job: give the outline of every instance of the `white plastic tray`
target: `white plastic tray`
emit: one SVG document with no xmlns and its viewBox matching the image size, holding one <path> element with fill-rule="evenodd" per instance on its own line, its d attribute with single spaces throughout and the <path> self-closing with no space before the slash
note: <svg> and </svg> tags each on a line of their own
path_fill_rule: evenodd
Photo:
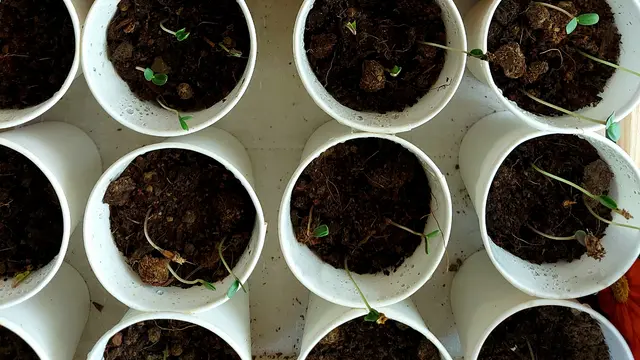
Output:
<svg viewBox="0 0 640 360">
<path fill-rule="evenodd" d="M 303 147 L 310 134 L 318 127 L 331 119 L 315 105 L 304 89 L 297 75 L 292 56 L 292 29 L 301 0 L 247 0 L 258 32 L 259 47 L 257 67 L 247 93 L 231 113 L 215 125 L 233 134 L 247 147 L 253 163 L 256 189 L 262 203 L 269 226 L 265 248 L 260 261 L 250 280 L 253 354 L 271 359 L 296 358 L 303 329 L 308 292 L 292 275 L 281 256 L 276 225 L 278 208 L 284 187 L 298 164 Z M 454 216 L 448 255 L 451 261 L 465 258 L 482 247 L 476 216 L 457 169 L 460 142 L 469 127 L 480 118 L 504 108 L 488 89 L 467 72 L 453 100 L 440 114 L 425 125 L 401 136 L 423 149 L 446 175 L 452 196 Z M 62 100 L 39 121 L 55 120 L 68 122 L 80 127 L 97 143 L 105 169 L 121 156 L 139 147 L 162 140 L 139 134 L 125 128 L 106 114 L 89 92 L 84 77 L 79 77 Z M 92 300 L 104 306 L 102 313 L 92 306 L 89 320 L 74 359 L 84 359 L 96 340 L 120 319 L 127 309 L 103 289 L 92 272 L 85 255 L 80 224 L 72 236 L 66 260 L 80 272 L 88 284 Z M 448 273 L 444 260 L 431 280 L 412 297 L 430 329 L 443 343 L 454 358 L 461 358 L 460 345 L 449 302 L 449 290 L 454 273 Z M 462 15 L 474 4 L 476 0 L 455 0 Z"/>
</svg>

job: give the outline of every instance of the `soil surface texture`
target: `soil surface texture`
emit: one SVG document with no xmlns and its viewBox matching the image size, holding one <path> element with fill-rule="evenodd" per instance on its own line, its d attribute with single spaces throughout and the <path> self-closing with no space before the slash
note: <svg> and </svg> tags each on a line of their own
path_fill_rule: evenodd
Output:
<svg viewBox="0 0 640 360">
<path fill-rule="evenodd" d="M 367 322 L 362 318 L 356 318 L 334 329 L 321 340 L 313 349 L 307 358 L 309 360 L 406 360 L 441 360 L 440 354 L 437 348 L 419 332 L 399 322 L 388 320 L 383 326 L 373 322 Z"/>
<path fill-rule="evenodd" d="M 387 219 L 418 232 L 423 232 L 427 219 L 430 214 L 431 190 L 422 165 L 415 155 L 400 145 L 388 140 L 371 138 L 351 140 L 328 149 L 308 165 L 299 178 L 293 190 L 291 204 L 291 218 L 298 241 L 306 245 L 324 261 L 337 268 L 344 268 L 344 260 L 348 257 L 349 270 L 361 274 L 368 273 L 389 272 L 402 264 L 406 258 L 412 255 L 421 242 L 423 238 L 388 224 Z M 328 225 L 329 236 L 317 238 L 310 234 L 320 225 Z"/>
<path fill-rule="evenodd" d="M 0 360 L 38 360 L 40 359 L 32 348 L 20 337 L 11 331 L 1 326 L 0 327 Z"/>
<path fill-rule="evenodd" d="M 494 329 L 488 337 L 479 355 L 478 360 L 497 360 L 532 359 L 532 352 L 535 359 L 546 360 L 601 360 L 610 358 L 609 351 L 599 324 L 589 315 L 578 310 L 557 306 L 543 306 L 523 310 L 509 317 Z"/>
<path fill-rule="evenodd" d="M 156 102 L 159 95 L 169 107 L 182 111 L 196 111 L 208 108 L 222 100 L 232 91 L 244 73 L 248 60 L 250 41 L 246 20 L 237 2 L 233 0 L 203 1 L 190 0 L 120 0 L 117 11 L 109 25 L 107 35 L 108 56 L 120 77 L 126 82 L 133 93 L 141 99 Z M 169 75 L 166 84 L 159 86 L 145 79 L 143 72 L 135 68 L 152 68 L 155 73 Z M 190 34 L 185 40 L 181 41 L 161 28 L 161 24 L 167 29 L 174 32 L 183 29 Z"/>
<path fill-rule="evenodd" d="M 566 25 L 572 19 L 560 11 L 536 4 L 530 0 L 505 0 L 500 3 L 495 13 L 490 27 L 488 39 L 488 51 L 497 54 L 500 59 L 490 63 L 493 79 L 506 98 L 516 102 L 521 108 L 534 113 L 545 115 L 561 115 L 561 113 L 531 99 L 521 92 L 522 89 L 539 98 L 568 110 L 575 111 L 588 106 L 596 106 L 601 100 L 600 95 L 603 91 L 608 79 L 614 74 L 614 69 L 591 60 L 578 53 L 579 50 L 607 61 L 617 63 L 620 55 L 620 35 L 614 21 L 614 16 L 610 7 L 605 0 L 546 1 L 545 2 L 562 8 L 574 15 L 593 13 L 599 14 L 599 22 L 592 26 L 578 25 L 575 31 L 567 36 Z"/>
<path fill-rule="evenodd" d="M 0 4 L 0 109 L 21 109 L 37 105 L 51 98 L 62 86 L 69 74 L 75 56 L 75 35 L 72 20 L 63 0 L 3 0 Z"/>
<path fill-rule="evenodd" d="M 137 323 L 112 336 L 108 343 L 104 353 L 104 360 L 205 360 L 209 359 L 224 360 L 241 360 L 232 347 L 214 333 L 200 326 L 186 322 L 175 320 L 150 320 Z"/>
<path fill-rule="evenodd" d="M 35 271 L 48 264 L 60 251 L 63 234 L 63 220 L 61 206 L 57 195 L 52 185 L 39 168 L 23 155 L 13 150 L 0 146 L 0 279 L 8 279 L 19 273 L 29 270 Z"/>
<path fill-rule="evenodd" d="M 557 262 L 561 260 L 571 261 L 579 258 L 588 250 L 575 240 L 565 241 L 551 240 L 533 233 L 529 226 L 545 234 L 560 237 L 572 236 L 578 229 L 593 233 L 597 238 L 602 238 L 608 225 L 595 218 L 586 208 L 583 194 L 569 186 L 545 176 L 532 168 L 533 163 L 541 169 L 579 185 L 596 194 L 607 194 L 613 175 L 608 167 L 600 158 L 595 148 L 585 140 L 573 135 L 548 135 L 529 140 L 518 146 L 509 154 L 497 172 L 490 190 L 486 208 L 488 234 L 497 245 L 523 259 L 537 264 Z M 588 201 L 589 206 L 604 219 L 612 220 L 611 210 L 597 203 Z"/>
<path fill-rule="evenodd" d="M 182 266 L 172 261 L 171 266 L 182 278 L 189 280 L 201 279 L 213 283 L 230 275 L 219 260 L 218 247 L 223 240 L 223 257 L 232 269 L 243 254 L 250 240 L 255 221 L 256 211 L 250 196 L 237 178 L 223 166 L 209 157 L 190 150 L 164 149 L 149 152 L 136 158 L 119 177 L 109 185 L 103 201 L 109 205 L 111 229 L 116 244 L 134 270 L 140 275 L 143 282 L 155 286 L 185 286 L 168 273 L 166 258 L 149 244 L 144 235 L 144 222 L 148 215 L 148 233 L 153 242 L 164 250 L 175 252 L 193 264 L 186 263 Z"/>
<path fill-rule="evenodd" d="M 309 13 L 305 31 L 305 46 L 311 67 L 320 82 L 339 103 L 354 110 L 384 113 L 391 111 L 401 111 L 413 105 L 433 87 L 444 65 L 445 57 L 444 50 L 417 43 L 422 41 L 446 44 L 446 34 L 440 8 L 434 0 L 317 0 Z M 390 75 L 394 66 L 403 68 L 396 77 Z M 355 34 L 347 27 L 346 23 L 355 24 Z"/>
</svg>

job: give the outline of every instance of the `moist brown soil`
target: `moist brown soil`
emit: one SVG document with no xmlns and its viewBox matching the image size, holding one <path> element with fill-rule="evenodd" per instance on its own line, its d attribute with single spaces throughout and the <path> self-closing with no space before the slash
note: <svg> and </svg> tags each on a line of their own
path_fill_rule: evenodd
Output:
<svg viewBox="0 0 640 360">
<path fill-rule="evenodd" d="M 411 256 L 422 241 L 420 237 L 387 224 L 388 219 L 419 232 L 423 232 L 427 217 L 430 213 L 431 192 L 428 180 L 421 164 L 415 155 L 400 145 L 388 140 L 371 138 L 351 140 L 328 149 L 308 165 L 299 178 L 293 190 L 291 204 L 291 218 L 298 241 L 306 245 L 324 261 L 337 268 L 344 268 L 344 261 L 346 256 L 351 271 L 361 274 L 392 270 L 402 264 L 407 257 Z M 306 234 L 312 207 L 310 231 L 322 224 L 329 226 L 329 235 L 321 238 L 315 238 Z"/>
<path fill-rule="evenodd" d="M 0 146 L 0 279 L 12 278 L 15 274 L 30 270 L 37 270 L 48 264 L 60 251 L 63 234 L 63 223 L 62 212 L 58 197 L 52 185 L 39 168 L 24 156 L 13 150 Z"/>
<path fill-rule="evenodd" d="M 574 309 L 557 306 L 542 306 L 523 310 L 509 317 L 494 329 L 488 337 L 479 355 L 478 360 L 499 360 L 532 359 L 529 344 L 536 359 L 553 360 L 601 360 L 610 358 L 609 351 L 600 327 L 597 322 L 589 315 Z"/>
<path fill-rule="evenodd" d="M 488 233 L 494 243 L 520 258 L 535 263 L 552 263 L 562 260 L 570 261 L 580 258 L 587 249 L 576 241 L 563 241 L 551 240 L 536 234 L 527 227 L 527 224 L 546 234 L 560 237 L 573 235 L 577 230 L 590 231 L 599 238 L 603 237 L 608 224 L 601 222 L 591 215 L 585 205 L 582 193 L 565 184 L 542 175 L 530 166 L 534 163 L 543 170 L 582 186 L 597 194 L 607 193 L 613 175 L 605 165 L 605 175 L 595 178 L 593 171 L 585 170 L 589 165 L 600 159 L 596 149 L 585 140 L 573 135 L 548 135 L 529 140 L 515 148 L 507 157 L 494 177 L 487 203 L 487 225 Z M 589 202 L 590 206 L 603 218 L 611 220 L 611 211 L 604 206 Z M 564 201 L 576 202 L 570 205 Z"/>
<path fill-rule="evenodd" d="M 152 241 L 163 249 L 178 253 L 189 262 L 181 266 L 172 262 L 171 267 L 184 279 L 191 280 L 200 278 L 213 283 L 229 275 L 219 259 L 218 246 L 224 239 L 223 256 L 231 268 L 235 266 L 249 243 L 254 225 L 256 213 L 252 200 L 238 179 L 222 165 L 209 157 L 190 150 L 167 149 L 150 152 L 136 158 L 119 177 L 109 185 L 103 201 L 109 205 L 111 229 L 116 244 L 134 270 L 140 275 L 143 282 L 156 286 L 184 286 L 167 272 L 163 256 L 150 245 L 144 235 L 144 221 L 149 212 L 148 230 Z"/>
<path fill-rule="evenodd" d="M 51 98 L 61 87 L 69 74 L 75 54 L 75 36 L 71 18 L 63 0 L 5 0 L 0 3 L 0 109 L 21 109 L 37 105 Z"/>
<path fill-rule="evenodd" d="M 186 322 L 174 320 L 150 320 L 137 323 L 112 336 L 107 345 L 103 355 L 105 360 L 205 360 L 209 359 L 224 360 L 240 360 L 240 358 L 230 345 L 214 333 L 200 326 Z"/>
<path fill-rule="evenodd" d="M 601 100 L 600 95 L 603 91 L 608 79 L 614 74 L 614 69 L 590 60 L 578 53 L 576 49 L 617 64 L 620 53 L 620 35 L 614 21 L 612 10 L 605 0 L 544 1 L 551 4 L 562 7 L 573 14 L 596 13 L 600 15 L 599 23 L 593 26 L 580 26 L 568 36 L 565 27 L 571 18 L 559 11 L 533 4 L 531 0 L 504 0 L 499 5 L 494 15 L 489 31 L 488 48 L 489 52 L 497 52 L 502 45 L 518 43 L 522 53 L 526 59 L 526 74 L 517 73 L 516 78 L 506 76 L 503 68 L 494 62 L 490 63 L 493 78 L 496 84 L 503 92 L 504 96 L 515 102 L 522 108 L 531 112 L 546 115 L 560 115 L 561 113 L 538 103 L 530 99 L 519 90 L 524 89 L 533 95 L 565 109 L 574 111 L 589 106 L 596 106 Z"/>
<path fill-rule="evenodd" d="M 109 25 L 107 35 L 108 55 L 117 72 L 136 96 L 143 100 L 155 102 L 160 95 L 169 106 L 181 111 L 196 111 L 208 108 L 225 98 L 234 88 L 242 76 L 247 65 L 250 43 L 246 20 L 237 2 L 232 0 L 202 1 L 192 0 L 120 0 L 117 11 Z M 135 67 L 150 68 L 157 73 L 168 74 L 168 82 L 161 87 L 145 80 L 142 72 Z M 183 41 L 178 41 L 176 37 L 162 30 L 159 24 L 164 21 L 165 28 L 175 31 L 185 28 L 191 34 Z M 226 45 L 226 49 L 242 51 L 242 57 L 231 57 L 219 44 Z"/>
<path fill-rule="evenodd" d="M 334 329 L 321 340 L 312 350 L 307 359 L 312 360 L 402 360 L 412 359 L 419 360 L 440 360 L 440 354 L 437 348 L 419 332 L 401 323 L 389 319 L 383 326 L 376 323 L 367 322 L 362 318 L 356 318 Z"/>
<path fill-rule="evenodd" d="M 0 327 L 0 360 L 38 360 L 40 359 L 32 348 L 20 337 L 11 331 L 1 326 Z"/>
<path fill-rule="evenodd" d="M 446 44 L 446 35 L 440 7 L 432 0 L 317 0 L 309 13 L 305 31 L 305 46 L 311 67 L 318 79 L 335 99 L 343 105 L 356 110 L 383 113 L 391 111 L 401 111 L 414 104 L 430 90 L 438 78 L 444 65 L 445 55 L 443 50 L 416 43 L 422 41 Z M 400 73 L 395 79 L 385 69 L 391 69 L 395 66 L 403 67 Z M 356 21 L 356 36 L 346 28 L 345 23 Z"/>
</svg>

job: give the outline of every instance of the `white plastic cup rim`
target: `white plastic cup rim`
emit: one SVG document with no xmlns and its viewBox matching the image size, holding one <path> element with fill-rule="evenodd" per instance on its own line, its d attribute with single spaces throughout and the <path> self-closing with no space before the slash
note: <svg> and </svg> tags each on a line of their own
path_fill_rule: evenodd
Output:
<svg viewBox="0 0 640 360">
<path fill-rule="evenodd" d="M 73 61 L 68 74 L 60 89 L 53 94 L 52 97 L 39 104 L 23 109 L 0 109 L 0 129 L 5 129 L 20 125 L 30 121 L 43 114 L 54 106 L 66 93 L 72 84 L 79 69 L 80 59 L 81 26 L 78 14 L 73 4 L 72 0 L 63 0 L 71 19 L 74 30 L 74 38 L 75 44 Z M 12 113 L 21 113 L 17 116 L 13 116 Z M 5 119 L 10 117 L 10 121 Z"/>
</svg>

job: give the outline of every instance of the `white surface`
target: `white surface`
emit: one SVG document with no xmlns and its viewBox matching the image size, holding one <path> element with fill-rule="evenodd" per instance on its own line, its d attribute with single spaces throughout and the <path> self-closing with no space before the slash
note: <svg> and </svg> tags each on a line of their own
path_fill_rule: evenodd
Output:
<svg viewBox="0 0 640 360">
<path fill-rule="evenodd" d="M 188 289 L 170 286 L 165 288 L 150 286 L 142 283 L 138 274 L 133 271 L 114 243 L 109 218 L 109 206 L 103 202 L 104 195 L 110 183 L 119 177 L 126 168 L 140 155 L 160 149 L 175 148 L 195 151 L 212 158 L 229 170 L 243 185 L 251 199 L 256 210 L 256 218 L 251 238 L 247 248 L 232 270 L 244 284 L 255 267 L 263 248 L 267 225 L 264 220 L 264 214 L 259 200 L 251 184 L 253 182 L 251 161 L 243 145 L 229 133 L 215 128 L 209 128 L 196 133 L 180 137 L 170 138 L 164 142 L 143 147 L 127 154 L 110 167 L 98 181 L 89 199 L 85 215 L 84 228 L 85 249 L 94 272 L 105 288 L 114 296 L 129 307 L 142 311 L 165 311 L 196 312 L 210 309 L 227 301 L 226 291 L 236 279 L 230 275 L 215 283 L 216 291 L 212 291 L 203 286 L 194 286 Z"/>
<path fill-rule="evenodd" d="M 130 91 L 128 86 L 117 74 L 114 67 L 107 57 L 106 42 L 106 37 L 108 25 L 116 11 L 119 0 L 96 0 L 87 17 L 82 40 L 82 63 L 83 71 L 90 89 L 93 94 L 109 115 L 124 125 L 132 129 L 145 134 L 157 136 L 181 136 L 186 133 L 181 127 L 175 113 L 163 109 L 156 103 L 141 101 Z M 191 133 L 204 129 L 224 117 L 238 102 L 245 92 L 248 86 L 255 68 L 257 53 L 257 45 L 256 32 L 253 20 L 244 0 L 237 0 L 247 21 L 250 43 L 247 66 L 238 83 L 227 97 L 209 108 L 198 112 L 182 113 L 194 117 L 187 122 Z"/>
<path fill-rule="evenodd" d="M 69 359 L 73 356 L 88 318 L 90 304 L 87 286 L 79 273 L 68 264 L 63 263 L 56 275 L 51 281 L 50 285 L 33 297 L 11 308 L 0 311 L 0 326 L 7 328 L 22 338 L 36 353 L 40 360 L 52 360 Z"/>
<path fill-rule="evenodd" d="M 603 99 L 597 106 L 584 109 L 576 112 L 589 117 L 605 121 L 615 110 L 616 120 L 620 121 L 630 113 L 640 102 L 640 77 L 617 70 L 608 82 L 604 92 L 600 95 Z M 473 58 L 468 61 L 469 70 L 479 79 L 487 84 L 505 106 L 522 120 L 539 129 L 547 130 L 572 132 L 578 129 L 593 131 L 604 129 L 604 125 L 594 123 L 568 116 L 554 117 L 540 116 L 521 109 L 513 102 L 502 96 L 501 90 L 497 87 L 492 78 L 488 62 Z M 608 0 L 615 17 L 615 22 L 622 36 L 621 45 L 620 65 L 638 71 L 640 68 L 637 60 L 640 53 L 640 43 L 636 40 L 638 25 L 640 21 L 640 5 L 637 1 L 621 0 Z M 490 23 L 494 13 L 501 0 L 482 0 L 464 16 L 464 22 L 467 29 L 467 38 L 469 49 L 481 49 L 487 51 L 487 39 Z"/>
<path fill-rule="evenodd" d="M 284 188 L 299 163 L 304 145 L 313 131 L 330 118 L 316 106 L 305 90 L 297 75 L 292 56 L 292 40 L 293 25 L 300 6 L 299 0 L 249 0 L 249 7 L 257 25 L 259 53 L 255 74 L 245 95 L 232 112 L 214 126 L 228 131 L 240 140 L 248 150 L 254 168 L 255 188 L 265 211 L 266 220 L 270 225 L 263 254 L 249 281 L 251 288 L 252 346 L 255 355 L 269 353 L 298 354 L 308 293 L 288 269 L 280 252 L 276 226 L 278 209 Z M 466 73 L 456 94 L 439 115 L 424 125 L 400 136 L 411 141 L 427 153 L 445 175 L 451 192 L 454 216 L 448 251 L 449 259 L 463 258 L 482 247 L 478 222 L 456 166 L 460 142 L 468 127 L 480 118 L 505 108 L 488 88 Z M 44 118 L 74 123 L 86 131 L 98 145 L 105 169 L 125 154 L 144 145 L 155 143 L 161 139 L 135 133 L 109 117 L 92 96 L 84 80 L 79 78 L 67 94 Z M 98 282 L 90 268 L 83 247 L 82 231 L 76 231 L 71 238 L 67 258 L 81 273 L 88 283 L 92 300 L 105 306 L 101 313 L 92 306 L 89 322 L 76 354 L 76 360 L 84 359 L 98 338 L 118 322 L 127 309 L 114 299 Z M 412 297 L 430 329 L 442 342 L 454 357 L 461 356 L 460 346 L 448 298 L 453 273 L 446 273 L 446 261 L 442 261 L 431 280 Z M 456 0 L 460 11 L 463 16 L 474 0 Z"/>
<path fill-rule="evenodd" d="M 196 324 L 209 330 L 217 335 L 230 345 L 243 360 L 251 360 L 250 316 L 249 311 L 249 295 L 239 291 L 233 299 L 216 308 L 196 314 L 186 314 L 171 312 L 164 312 L 146 313 L 133 310 L 129 310 L 116 325 L 104 334 L 97 342 L 87 357 L 87 360 L 102 360 L 105 348 L 112 336 L 124 329 L 139 322 L 159 319 L 178 320 Z"/>
<path fill-rule="evenodd" d="M 368 313 L 368 310 L 355 308 L 355 309 L 343 307 L 326 301 L 319 297 L 312 294 L 309 298 L 309 303 L 306 315 L 306 322 L 300 351 L 299 360 L 304 360 L 319 341 L 323 339 L 329 332 L 347 322 L 356 318 L 362 317 Z M 406 299 L 388 307 L 376 308 L 380 313 L 384 313 L 386 317 L 404 324 L 421 333 L 432 343 L 439 349 L 441 360 L 452 360 L 446 349 L 435 336 L 431 333 L 422 319 L 416 307 L 410 299 Z"/>
<path fill-rule="evenodd" d="M 307 50 L 304 43 L 304 34 L 307 16 L 314 4 L 315 0 L 304 0 L 296 20 L 294 34 L 294 56 L 299 75 L 305 87 L 317 105 L 338 121 L 348 126 L 364 131 L 395 133 L 408 131 L 429 121 L 450 101 L 460 83 L 466 63 L 466 55 L 458 52 L 447 52 L 443 69 L 433 87 L 435 89 L 429 92 L 413 106 L 401 112 L 389 112 L 385 114 L 357 111 L 342 105 L 329 94 L 312 70 L 307 57 Z M 453 0 L 436 0 L 442 10 L 442 17 L 445 25 L 447 36 L 447 45 L 456 48 L 465 49 L 466 45 L 464 26 L 462 20 Z"/>
<path fill-rule="evenodd" d="M 496 326 L 511 315 L 528 308 L 543 306 L 563 306 L 573 308 L 587 313 L 599 323 L 609 349 L 612 360 L 633 360 L 633 356 L 624 338 L 606 318 L 590 308 L 573 301 L 540 299 L 526 295 L 508 283 L 495 268 L 490 261 L 486 251 L 480 251 L 469 258 L 464 264 L 454 279 L 451 292 L 452 304 L 455 318 L 460 330 L 460 336 L 465 352 L 465 360 L 475 360 L 480 352 L 483 343 Z"/>
<path fill-rule="evenodd" d="M 16 288 L 12 288 L 13 278 L 0 278 L 0 309 L 15 305 L 33 296 L 49 283 L 61 266 L 69 244 L 70 237 L 81 219 L 90 190 L 100 174 L 101 162 L 96 146 L 86 134 L 76 127 L 60 122 L 47 122 L 49 123 L 36 124 L 0 133 L 0 145 L 14 150 L 27 158 L 42 171 L 51 184 L 57 196 L 61 208 L 60 221 L 62 221 L 62 237 L 59 253 L 48 264 L 32 273 Z"/>
<path fill-rule="evenodd" d="M 618 226 L 609 226 L 601 242 L 607 253 L 603 259 L 599 261 L 585 255 L 569 263 L 563 261 L 553 264 L 534 264 L 523 260 L 496 245 L 487 234 L 486 213 L 487 201 L 493 178 L 506 157 L 522 142 L 551 133 L 532 128 L 523 122 L 516 121 L 516 117 L 508 111 L 491 115 L 475 124 L 468 132 L 462 143 L 460 151 L 460 170 L 479 218 L 481 235 L 490 258 L 506 279 L 519 289 L 533 296 L 555 299 L 565 299 L 576 298 L 595 293 L 611 285 L 625 274 L 640 254 L 640 233 L 636 230 Z M 627 210 L 632 214 L 640 214 L 640 174 L 632 159 L 619 147 L 601 135 L 588 133 L 579 136 L 589 142 L 598 152 L 600 156 L 609 166 L 614 175 L 609 194 L 617 202 L 619 207 Z M 638 226 L 638 220 L 625 220 L 622 216 L 614 214 L 614 221 Z"/>
<path fill-rule="evenodd" d="M 65 80 L 60 89 L 49 99 L 37 105 L 23 109 L 0 109 L 0 129 L 5 129 L 20 125 L 36 118 L 44 113 L 58 102 L 68 90 L 74 81 L 79 68 L 80 60 L 80 46 L 81 24 L 78 13 L 73 3 L 77 3 L 81 11 L 83 6 L 87 0 L 63 0 L 66 7 L 69 12 L 70 18 L 72 22 L 74 30 L 75 43 L 74 58 L 70 70 Z"/>
<path fill-rule="evenodd" d="M 435 271 L 444 254 L 450 233 L 452 216 L 450 193 L 444 176 L 429 157 L 412 144 L 394 135 L 355 132 L 335 121 L 330 121 L 322 126 L 311 135 L 304 149 L 301 162 L 288 183 L 279 210 L 278 229 L 280 244 L 285 260 L 298 280 L 314 293 L 328 301 L 344 306 L 356 308 L 362 306 L 362 300 L 345 271 L 324 262 L 307 247 L 297 241 L 291 221 L 291 194 L 301 174 L 313 160 L 335 145 L 355 139 L 378 138 L 395 142 L 414 154 L 421 163 L 432 192 L 432 198 L 423 200 L 429 201 L 433 214 L 425 224 L 424 233 L 430 233 L 438 229 L 438 222 L 443 233 L 429 241 L 429 254 L 426 254 L 425 242 L 423 240 L 412 255 L 408 257 L 398 269 L 388 275 L 382 273 L 361 275 L 356 273 L 351 274 L 373 307 L 387 306 L 407 298 L 425 284 Z"/>
</svg>

